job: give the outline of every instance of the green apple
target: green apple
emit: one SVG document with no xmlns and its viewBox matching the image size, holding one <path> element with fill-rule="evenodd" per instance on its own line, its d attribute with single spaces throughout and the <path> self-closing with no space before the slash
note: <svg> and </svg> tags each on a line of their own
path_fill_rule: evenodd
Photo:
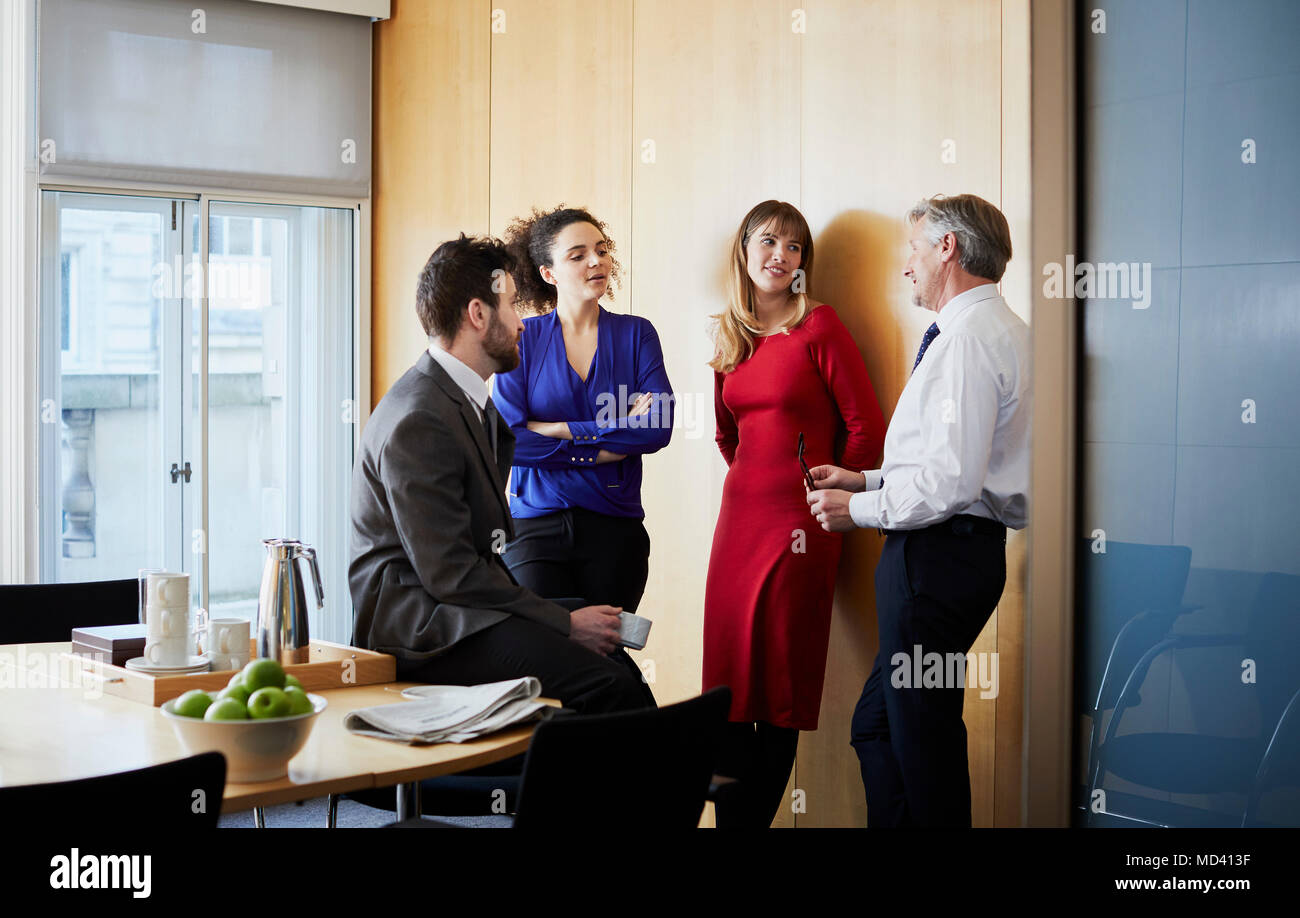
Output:
<svg viewBox="0 0 1300 918">
<path fill-rule="evenodd" d="M 247 705 L 250 694 L 247 688 L 241 683 L 232 683 L 218 693 L 218 698 L 234 698 L 244 705 Z"/>
<path fill-rule="evenodd" d="M 240 671 L 236 671 L 227 684 L 227 687 L 232 687 L 236 685 L 242 685 L 242 677 L 243 673 L 241 669 Z"/>
<path fill-rule="evenodd" d="M 234 697 L 219 698 L 208 707 L 204 716 L 205 721 L 230 720 L 245 720 L 249 718 L 248 709 Z"/>
<path fill-rule="evenodd" d="M 283 688 L 285 684 L 285 673 L 279 662 L 269 658 L 259 658 L 248 663 L 242 671 L 242 683 L 250 691 L 250 697 L 260 689 L 266 687 Z"/>
<path fill-rule="evenodd" d="M 291 674 L 285 673 L 285 688 L 294 687 L 301 689 L 303 688 L 302 684 L 296 677 Z"/>
<path fill-rule="evenodd" d="M 206 691 L 195 689 L 186 692 L 177 698 L 172 707 L 174 713 L 181 716 L 195 718 L 203 718 L 207 709 L 212 705 L 213 699 Z"/>
<path fill-rule="evenodd" d="M 279 688 L 268 686 L 257 690 L 249 697 L 247 705 L 249 716 L 254 719 L 262 719 L 277 718 L 287 716 L 290 711 L 290 701 L 283 690 Z"/>
<path fill-rule="evenodd" d="M 314 710 L 313 702 L 301 688 L 289 686 L 284 689 L 284 693 L 289 700 L 289 715 L 298 715 L 310 713 Z"/>
</svg>

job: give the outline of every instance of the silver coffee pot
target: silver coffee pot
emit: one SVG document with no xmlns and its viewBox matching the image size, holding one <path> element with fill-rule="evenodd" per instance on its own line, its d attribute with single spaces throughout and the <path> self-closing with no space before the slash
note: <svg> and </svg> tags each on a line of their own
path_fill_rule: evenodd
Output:
<svg viewBox="0 0 1300 918">
<path fill-rule="evenodd" d="M 293 539 L 263 539 L 267 554 L 259 593 L 257 635 L 257 656 L 275 659 L 282 664 L 309 663 L 309 632 L 308 615 L 302 576 L 295 560 L 305 557 L 310 563 L 319 608 L 323 608 L 323 591 L 314 549 Z"/>
</svg>

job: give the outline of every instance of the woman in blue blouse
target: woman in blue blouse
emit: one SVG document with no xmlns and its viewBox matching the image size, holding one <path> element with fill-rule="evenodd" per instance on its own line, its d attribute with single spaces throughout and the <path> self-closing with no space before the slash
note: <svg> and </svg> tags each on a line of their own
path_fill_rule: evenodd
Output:
<svg viewBox="0 0 1300 918">
<path fill-rule="evenodd" d="M 514 221 L 506 237 L 516 261 L 514 276 L 521 304 L 540 314 L 525 319 L 519 346 L 521 363 L 514 371 L 496 376 L 493 402 L 516 436 L 509 502 L 517 534 L 502 556 L 518 581 L 545 598 L 571 597 L 636 611 L 648 577 L 649 541 L 641 502 L 642 456 L 667 446 L 673 425 L 673 400 L 658 335 L 648 319 L 606 311 L 598 302 L 620 274 L 604 225 L 584 209 L 560 208 Z"/>
</svg>

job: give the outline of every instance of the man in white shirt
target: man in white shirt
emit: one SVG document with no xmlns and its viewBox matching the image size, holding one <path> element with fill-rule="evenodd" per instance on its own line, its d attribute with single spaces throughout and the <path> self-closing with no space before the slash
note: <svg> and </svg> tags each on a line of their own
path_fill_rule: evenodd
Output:
<svg viewBox="0 0 1300 918">
<path fill-rule="evenodd" d="M 910 253 L 904 273 L 913 283 L 913 303 L 938 315 L 924 336 L 910 378 L 900 396 L 886 435 L 882 469 L 858 472 L 827 465 L 810 470 L 817 489 L 807 494 L 812 514 L 830 532 L 870 526 L 887 535 L 875 578 L 880 647 L 853 718 L 852 743 L 860 759 L 870 826 L 971 826 L 971 802 L 962 699 L 974 661 L 966 657 L 1001 596 L 1005 581 L 1005 531 L 1026 526 L 1029 467 L 1030 390 L 1028 328 L 996 291 L 1012 252 L 1008 222 L 995 206 L 971 194 L 922 200 L 910 211 Z"/>
</svg>

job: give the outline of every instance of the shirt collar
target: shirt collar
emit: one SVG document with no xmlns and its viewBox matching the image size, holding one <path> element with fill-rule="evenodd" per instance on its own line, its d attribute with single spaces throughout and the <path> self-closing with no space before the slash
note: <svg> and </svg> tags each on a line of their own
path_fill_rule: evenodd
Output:
<svg viewBox="0 0 1300 918">
<path fill-rule="evenodd" d="M 984 300 L 991 299 L 999 296 L 996 284 L 988 283 L 971 288 L 950 299 L 941 309 L 935 321 L 941 332 L 951 327 L 954 322 L 973 305 Z"/>
<path fill-rule="evenodd" d="M 432 359 L 439 363 L 457 385 L 469 396 L 480 411 L 484 410 L 489 393 L 486 381 L 474 370 L 450 353 L 445 350 L 435 341 L 430 341 L 428 351 Z"/>
</svg>

